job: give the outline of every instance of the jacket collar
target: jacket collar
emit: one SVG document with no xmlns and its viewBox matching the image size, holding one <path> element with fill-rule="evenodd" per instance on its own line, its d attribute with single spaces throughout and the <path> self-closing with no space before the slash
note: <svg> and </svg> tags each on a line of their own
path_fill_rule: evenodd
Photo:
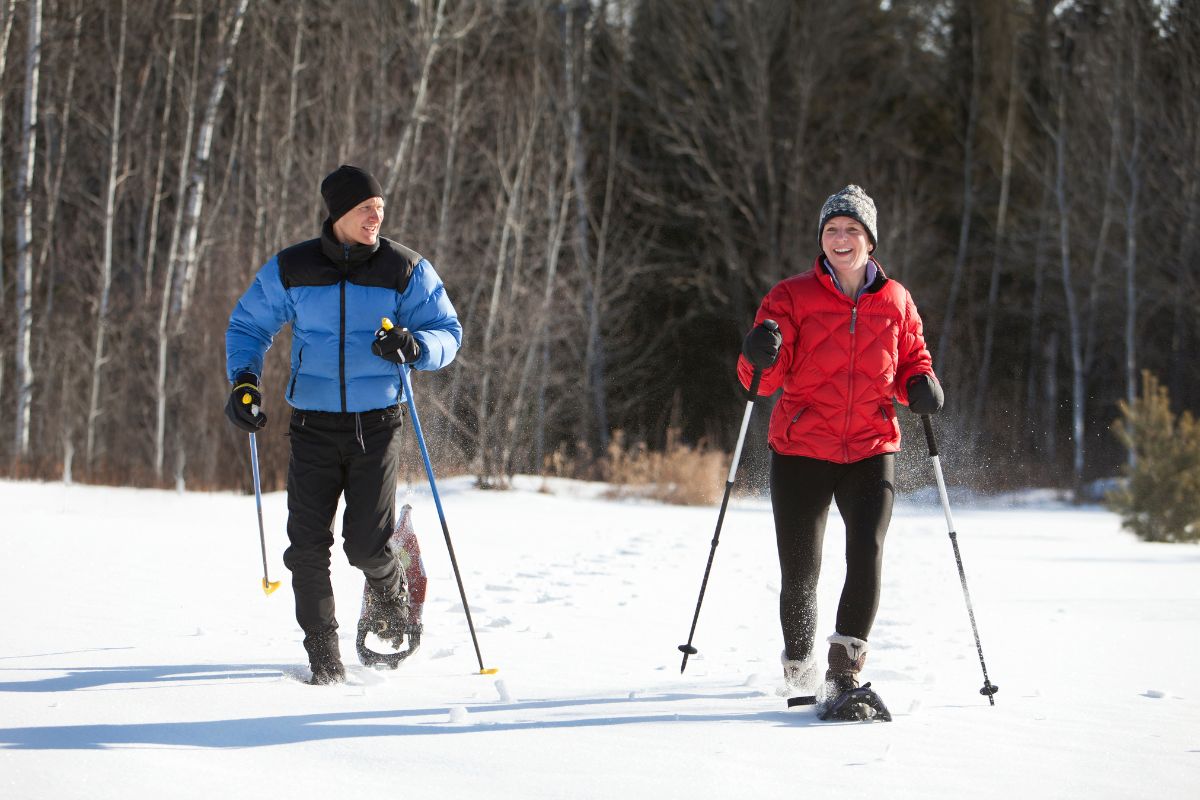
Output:
<svg viewBox="0 0 1200 800">
<path fill-rule="evenodd" d="M 333 233 L 332 220 L 327 217 L 322 225 L 320 238 L 322 251 L 330 260 L 339 265 L 354 265 L 365 261 L 375 254 L 379 247 L 380 240 L 378 237 L 374 245 L 351 244 L 342 244 Z"/>
<path fill-rule="evenodd" d="M 825 255 L 821 254 L 816 257 L 814 265 L 814 271 L 820 280 L 840 296 L 845 297 L 839 288 L 838 282 L 831 268 L 826 262 Z M 864 287 L 859 296 L 876 293 L 882 289 L 889 279 L 884 272 L 882 265 L 872 257 L 869 260 L 868 271 L 873 264 L 875 272 L 874 279 Z"/>
</svg>

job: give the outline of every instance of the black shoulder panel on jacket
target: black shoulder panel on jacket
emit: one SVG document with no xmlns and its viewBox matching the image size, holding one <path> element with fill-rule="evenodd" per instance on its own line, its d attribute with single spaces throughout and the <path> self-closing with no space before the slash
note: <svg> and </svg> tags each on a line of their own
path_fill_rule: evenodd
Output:
<svg viewBox="0 0 1200 800">
<path fill-rule="evenodd" d="M 302 242 L 280 251 L 277 256 L 280 269 L 280 277 L 285 289 L 301 286 L 324 286 L 337 284 L 342 278 L 341 270 L 325 256 L 321 248 L 321 240 L 317 238 Z"/>
<path fill-rule="evenodd" d="M 378 249 L 372 257 L 362 263 L 353 265 L 348 279 L 352 283 L 363 286 L 391 288 L 400 293 L 405 291 L 415 267 L 422 258 L 418 253 L 390 239 L 380 237 Z"/>
<path fill-rule="evenodd" d="M 323 253 L 320 238 L 302 242 L 280 251 L 277 256 L 282 283 L 286 289 L 302 286 L 324 286 L 335 285 L 345 278 L 351 283 L 362 286 L 389 288 L 401 293 L 406 289 L 416 264 L 423 258 L 418 253 L 394 241 L 380 237 L 379 246 L 375 253 L 365 261 L 351 265 L 349 275 L 343 272 L 342 268 Z"/>
</svg>

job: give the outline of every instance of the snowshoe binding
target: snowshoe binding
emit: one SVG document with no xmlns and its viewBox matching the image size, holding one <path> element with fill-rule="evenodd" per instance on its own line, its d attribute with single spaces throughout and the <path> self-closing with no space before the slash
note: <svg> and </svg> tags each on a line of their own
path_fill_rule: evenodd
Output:
<svg viewBox="0 0 1200 800">
<path fill-rule="evenodd" d="M 357 628 L 356 649 L 360 662 L 366 666 L 385 666 L 393 669 L 416 652 L 420 645 L 423 629 L 421 617 L 427 586 L 427 579 L 411 519 L 411 506 L 405 504 L 401 510 L 399 521 L 389 541 L 389 547 L 397 557 L 398 567 L 402 572 L 399 591 L 389 596 L 368 584 L 364 586 L 362 610 Z M 381 652 L 372 648 L 367 635 L 391 648 L 394 652 Z"/>
<path fill-rule="evenodd" d="M 860 687 L 856 687 L 843 691 L 826 704 L 819 714 L 819 720 L 826 721 L 892 721 L 892 716 L 883 701 L 871 688 L 870 681 Z"/>
</svg>

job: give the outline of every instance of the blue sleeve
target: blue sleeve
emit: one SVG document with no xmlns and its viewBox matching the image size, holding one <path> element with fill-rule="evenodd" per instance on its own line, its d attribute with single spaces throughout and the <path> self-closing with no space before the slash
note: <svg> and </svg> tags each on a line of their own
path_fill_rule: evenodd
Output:
<svg viewBox="0 0 1200 800">
<path fill-rule="evenodd" d="M 415 267 L 406 289 L 400 297 L 396 318 L 413 333 L 421 348 L 421 357 L 411 366 L 418 370 L 437 370 L 449 364 L 454 358 L 461 344 L 462 329 L 453 306 L 437 273 L 427 260 L 421 259 Z"/>
<path fill-rule="evenodd" d="M 240 299 L 232 312 L 226 334 L 227 376 L 231 383 L 239 372 L 248 371 L 261 378 L 265 353 L 270 347 L 276 334 L 285 324 L 294 320 L 295 314 L 281 280 L 277 258 L 273 256 L 257 273 L 250 287 Z"/>
</svg>

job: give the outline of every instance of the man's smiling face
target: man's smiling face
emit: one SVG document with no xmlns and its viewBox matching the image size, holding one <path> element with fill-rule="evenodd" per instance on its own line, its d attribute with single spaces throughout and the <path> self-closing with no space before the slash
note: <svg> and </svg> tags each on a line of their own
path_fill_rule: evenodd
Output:
<svg viewBox="0 0 1200 800">
<path fill-rule="evenodd" d="M 340 242 L 348 244 L 374 245 L 378 239 L 381 224 L 384 217 L 384 202 L 382 197 L 373 197 L 364 201 L 353 208 L 333 223 L 333 232 Z"/>
</svg>

